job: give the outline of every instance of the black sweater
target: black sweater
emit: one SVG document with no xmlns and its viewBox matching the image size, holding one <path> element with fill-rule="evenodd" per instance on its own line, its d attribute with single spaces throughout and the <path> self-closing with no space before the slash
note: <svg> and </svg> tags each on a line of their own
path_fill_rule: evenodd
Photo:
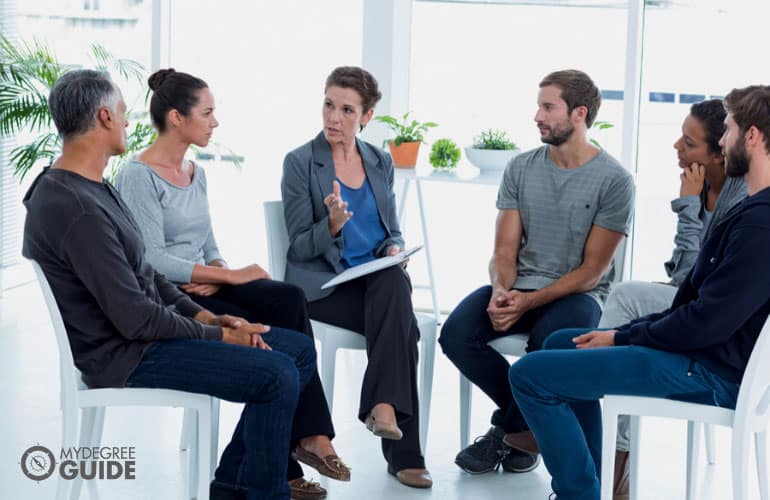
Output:
<svg viewBox="0 0 770 500">
<path fill-rule="evenodd" d="M 770 188 L 766 188 L 743 201 L 728 212 L 703 245 L 695 265 L 678 290 L 670 309 L 643 317 L 619 328 L 615 336 L 616 345 L 638 345 L 688 355 L 716 374 L 729 381 L 740 383 L 754 345 L 770 311 Z"/>
<path fill-rule="evenodd" d="M 218 340 L 222 335 L 221 327 L 204 325 L 191 319 L 201 308 L 158 273 L 145 261 L 145 249 L 141 234 L 117 191 L 105 182 L 94 182 L 70 171 L 46 168 L 35 180 L 24 198 L 27 214 L 24 231 L 23 255 L 40 263 L 51 286 L 63 319 L 76 366 L 82 372 L 85 383 L 91 387 L 121 387 L 139 363 L 144 352 L 156 340 L 188 338 Z"/>
</svg>

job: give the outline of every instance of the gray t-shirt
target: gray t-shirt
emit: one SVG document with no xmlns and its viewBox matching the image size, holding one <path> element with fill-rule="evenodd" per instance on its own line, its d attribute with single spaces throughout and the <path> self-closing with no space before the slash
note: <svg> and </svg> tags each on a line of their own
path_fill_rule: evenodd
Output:
<svg viewBox="0 0 770 500">
<path fill-rule="evenodd" d="M 616 160 L 603 150 L 584 165 L 571 169 L 559 168 L 550 158 L 548 145 L 518 155 L 511 160 L 505 171 L 498 193 L 497 209 L 518 209 L 523 226 L 522 239 L 517 261 L 517 278 L 513 286 L 519 289 L 539 289 L 549 285 L 582 264 L 585 243 L 592 226 L 597 225 L 612 231 L 627 234 L 632 216 L 634 192 L 633 178 Z M 613 263 L 595 288 L 587 293 L 601 302 L 606 298 L 615 273 Z"/>
<path fill-rule="evenodd" d="M 178 284 L 190 282 L 195 264 L 206 264 L 217 259 L 221 259 L 212 229 L 208 203 L 206 177 L 203 169 L 195 163 L 192 182 L 188 187 L 177 186 L 165 180 L 147 165 L 135 159 L 125 164 L 116 177 L 115 186 L 130 209 L 140 228 L 146 245 L 146 256 L 149 263 L 171 281 Z"/>
</svg>

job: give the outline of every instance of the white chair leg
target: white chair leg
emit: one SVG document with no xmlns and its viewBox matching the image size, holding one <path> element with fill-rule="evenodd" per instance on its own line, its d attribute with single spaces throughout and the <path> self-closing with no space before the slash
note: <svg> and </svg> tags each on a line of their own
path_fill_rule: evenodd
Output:
<svg viewBox="0 0 770 500">
<path fill-rule="evenodd" d="M 641 444 L 641 418 L 637 415 L 630 415 L 630 425 L 629 430 L 630 434 L 629 445 L 630 449 L 629 458 L 629 466 L 630 500 L 637 500 L 639 496 L 640 483 L 639 478 Z M 614 463 L 613 470 L 614 472 Z"/>
<path fill-rule="evenodd" d="M 91 441 L 94 446 L 101 446 L 104 423 L 106 408 L 104 407 L 96 407 L 92 436 Z M 87 482 L 87 487 L 89 494 L 89 500 L 96 500 L 99 498 L 98 489 L 98 481 L 92 480 Z"/>
<path fill-rule="evenodd" d="M 460 378 L 460 448 L 463 449 L 469 444 L 470 424 L 470 419 L 472 402 L 471 393 L 472 389 L 470 381 L 461 373 L 459 376 Z"/>
<path fill-rule="evenodd" d="M 704 424 L 704 433 L 707 464 L 711 465 L 715 464 L 715 439 L 714 426 L 710 424 Z"/>
<path fill-rule="evenodd" d="M 193 409 L 185 409 L 191 413 L 192 417 L 190 421 L 190 430 L 191 430 L 188 450 L 187 477 L 187 494 L 186 498 L 191 499 L 196 499 L 198 494 L 200 450 L 199 446 L 200 436 L 199 416 L 200 412 Z"/>
<path fill-rule="evenodd" d="M 320 375 L 323 388 L 329 408 L 331 414 L 333 414 L 333 405 L 335 370 L 336 354 L 337 348 L 335 344 L 327 338 L 321 345 L 321 371 Z"/>
<path fill-rule="evenodd" d="M 433 321 L 421 328 L 421 361 L 419 366 L 420 374 L 419 380 L 420 414 L 420 427 L 419 431 L 423 454 L 426 454 L 432 392 L 433 373 L 436 343 L 436 332 L 437 324 Z"/>
<path fill-rule="evenodd" d="M 751 442 L 751 434 L 735 428 L 733 430 L 733 439 L 731 456 L 732 464 L 732 474 L 733 500 L 743 500 L 748 498 L 748 461 Z"/>
<path fill-rule="evenodd" d="M 756 460 L 758 480 L 759 484 L 760 500 L 770 500 L 770 489 L 768 484 L 767 441 L 767 432 L 763 430 L 763 431 L 755 433 Z"/>
<path fill-rule="evenodd" d="M 198 412 L 197 441 L 196 458 L 197 474 L 195 487 L 197 492 L 196 496 L 197 500 L 209 500 L 209 484 L 211 477 L 211 466 L 210 462 L 212 443 L 212 422 L 211 405 L 204 410 Z"/>
<path fill-rule="evenodd" d="M 219 399 L 215 397 L 211 397 L 211 443 L 210 447 L 211 451 L 210 456 L 210 477 L 213 478 L 218 461 L 218 444 L 219 422 L 220 403 Z"/>
<path fill-rule="evenodd" d="M 700 451 L 700 437 L 703 424 L 699 422 L 688 421 L 687 426 L 687 455 L 686 488 L 686 500 L 695 500 L 695 490 L 697 475 L 698 460 Z"/>
<path fill-rule="evenodd" d="M 80 448 L 86 448 L 98 445 L 98 443 L 94 443 L 94 427 L 97 411 L 97 407 L 84 407 L 82 411 L 80 422 L 79 441 Z M 70 481 L 70 492 L 69 496 L 70 500 L 79 500 L 82 488 L 83 481 L 82 476 L 78 475 Z M 89 483 L 96 481 L 96 479 L 90 479 Z"/>
<path fill-rule="evenodd" d="M 602 418 L 602 453 L 600 485 L 601 489 L 601 500 L 612 500 L 613 493 L 614 471 L 614 462 L 617 434 L 617 427 L 618 415 L 605 401 Z"/>
<path fill-rule="evenodd" d="M 78 438 L 78 409 L 73 405 L 67 408 L 62 407 L 62 449 L 68 449 L 77 446 Z M 70 491 L 71 481 L 62 478 L 58 476 L 56 500 L 67 500 Z"/>
<path fill-rule="evenodd" d="M 194 432 L 192 419 L 194 419 L 194 410 L 185 407 L 184 412 L 182 429 L 180 439 L 180 445 L 179 447 L 180 451 L 187 451 L 190 445 L 191 439 L 190 433 Z"/>
</svg>

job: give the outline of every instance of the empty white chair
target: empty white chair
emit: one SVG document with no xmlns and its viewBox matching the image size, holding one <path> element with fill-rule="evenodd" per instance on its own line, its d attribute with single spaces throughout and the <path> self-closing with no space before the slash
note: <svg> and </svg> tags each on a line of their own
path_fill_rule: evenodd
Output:
<svg viewBox="0 0 770 500">
<path fill-rule="evenodd" d="M 113 388 L 91 389 L 84 384 L 80 373 L 75 366 L 67 334 L 55 299 L 44 273 L 37 262 L 31 261 L 44 297 L 55 334 L 59 350 L 61 392 L 60 401 L 62 416 L 62 449 L 80 446 L 92 447 L 100 445 L 106 406 L 139 406 L 182 407 L 191 412 L 193 433 L 190 442 L 189 477 L 187 483 L 187 498 L 208 499 L 212 460 L 216 461 L 216 445 L 211 442 L 216 433 L 213 415 L 218 415 L 218 399 L 205 395 L 172 390 L 140 388 Z M 82 483 L 81 479 L 65 480 L 60 478 L 57 487 L 56 500 L 79 499 Z M 91 498 L 97 498 L 96 481 L 90 480 L 89 485 Z M 82 408 L 82 417 L 78 426 L 79 412 Z"/>
<path fill-rule="evenodd" d="M 365 338 L 356 332 L 311 319 L 314 335 L 321 345 L 321 359 L 320 376 L 327 401 L 331 412 L 333 405 L 336 353 L 340 349 L 366 350 Z M 416 314 L 421 337 L 420 341 L 421 353 L 419 369 L 420 419 L 420 439 L 424 453 L 426 449 L 435 353 L 437 324 L 434 315 Z M 284 218 L 282 201 L 268 201 L 263 204 L 265 214 L 269 260 L 269 272 L 274 280 L 284 280 L 287 255 L 289 245 L 289 238 Z"/>
<path fill-rule="evenodd" d="M 603 405 L 603 431 L 601 477 L 601 500 L 612 500 L 613 470 L 617 415 L 632 415 L 631 435 L 632 447 L 630 467 L 631 499 L 638 498 L 638 454 L 640 437 L 639 416 L 652 416 L 688 420 L 686 496 L 688 500 L 695 500 L 695 478 L 700 426 L 704 423 L 732 427 L 732 487 L 734 500 L 744 500 L 748 498 L 748 461 L 752 437 L 755 442 L 756 460 L 761 500 L 770 500 L 768 485 L 766 426 L 769 418 L 770 398 L 770 364 L 766 362 L 770 354 L 770 319 L 763 327 L 749 360 L 739 391 L 736 409 L 732 410 L 708 405 L 691 403 L 659 398 L 614 395 L 605 397 Z"/>
</svg>

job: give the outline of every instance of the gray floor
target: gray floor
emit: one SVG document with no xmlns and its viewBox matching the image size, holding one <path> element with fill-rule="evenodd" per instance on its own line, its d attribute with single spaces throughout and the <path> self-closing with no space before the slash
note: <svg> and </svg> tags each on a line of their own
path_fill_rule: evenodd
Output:
<svg viewBox="0 0 770 500">
<path fill-rule="evenodd" d="M 338 437 L 335 442 L 338 452 L 353 469 L 351 483 L 341 483 L 320 479 L 333 499 L 435 499 L 446 500 L 488 498 L 528 499 L 545 500 L 550 492 L 550 478 L 544 466 L 526 474 L 493 473 L 470 477 L 452 463 L 459 446 L 458 399 L 458 379 L 456 369 L 437 352 L 427 459 L 435 484 L 432 490 L 415 490 L 404 487 L 386 473 L 378 443 L 355 418 L 359 381 L 365 365 L 365 356 L 358 352 L 343 352 L 338 356 L 334 414 Z M 60 421 L 58 406 L 58 353 L 37 285 L 29 284 L 8 291 L 0 301 L 0 378 L 8 382 L 0 397 L 0 499 L 52 499 L 56 487 L 52 478 L 37 483 L 23 476 L 19 464 L 21 453 L 36 443 L 53 448 L 59 445 Z M 108 410 L 103 445 L 136 447 L 137 477 L 134 481 L 116 480 L 99 482 L 100 499 L 183 499 L 181 474 L 185 454 L 177 452 L 182 418 L 181 410 L 135 409 Z M 684 424 L 651 418 L 643 422 L 642 471 L 642 499 L 679 499 L 684 497 Z M 717 465 L 700 467 L 698 500 L 722 500 L 731 498 L 729 454 L 730 436 L 727 430 L 717 429 Z M 474 397 L 472 433 L 477 434 L 486 431 L 491 403 L 476 390 Z M 226 443 L 240 411 L 239 406 L 226 403 L 222 405 L 220 444 Z M 308 469 L 308 477 L 319 475 Z"/>
</svg>

